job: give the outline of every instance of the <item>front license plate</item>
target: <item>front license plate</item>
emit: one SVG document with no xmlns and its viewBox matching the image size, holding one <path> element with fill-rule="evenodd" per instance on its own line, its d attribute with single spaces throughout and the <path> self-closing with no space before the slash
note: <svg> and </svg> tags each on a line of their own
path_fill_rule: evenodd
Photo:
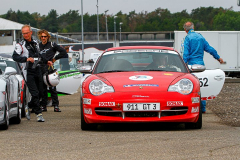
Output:
<svg viewBox="0 0 240 160">
<path fill-rule="evenodd" d="M 123 103 L 123 111 L 160 111 L 160 103 Z"/>
</svg>

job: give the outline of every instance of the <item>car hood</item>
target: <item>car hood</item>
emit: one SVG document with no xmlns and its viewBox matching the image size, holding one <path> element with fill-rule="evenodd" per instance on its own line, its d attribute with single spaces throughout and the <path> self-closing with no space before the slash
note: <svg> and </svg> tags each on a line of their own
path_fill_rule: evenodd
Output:
<svg viewBox="0 0 240 160">
<path fill-rule="evenodd" d="M 138 92 L 145 91 L 167 91 L 169 86 L 173 80 L 180 76 L 181 76 L 187 73 L 171 72 L 158 72 L 153 71 L 149 72 L 126 72 L 108 73 L 104 73 L 98 74 L 98 77 L 101 78 L 105 79 L 110 83 L 111 83 L 114 88 L 115 92 L 133 92 L 140 91 Z"/>
</svg>

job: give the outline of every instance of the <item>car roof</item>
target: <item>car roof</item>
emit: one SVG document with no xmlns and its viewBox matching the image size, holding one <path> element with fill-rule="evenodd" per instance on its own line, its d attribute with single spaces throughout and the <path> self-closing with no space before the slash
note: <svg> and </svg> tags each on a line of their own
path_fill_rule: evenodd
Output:
<svg viewBox="0 0 240 160">
<path fill-rule="evenodd" d="M 155 49 L 166 50 L 170 50 L 175 51 L 173 48 L 164 46 L 124 46 L 120 47 L 115 47 L 109 48 L 105 51 L 121 50 L 136 49 Z"/>
</svg>

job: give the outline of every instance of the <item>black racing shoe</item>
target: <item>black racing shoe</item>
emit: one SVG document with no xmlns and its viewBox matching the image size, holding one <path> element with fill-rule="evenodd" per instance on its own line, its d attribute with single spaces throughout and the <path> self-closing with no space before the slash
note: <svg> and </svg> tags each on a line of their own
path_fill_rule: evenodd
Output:
<svg viewBox="0 0 240 160">
<path fill-rule="evenodd" d="M 45 106 L 41 106 L 42 111 L 45 112 L 47 111 L 47 107 Z"/>
<path fill-rule="evenodd" d="M 61 109 L 60 111 L 59 106 L 54 106 L 54 112 L 61 112 Z"/>
</svg>

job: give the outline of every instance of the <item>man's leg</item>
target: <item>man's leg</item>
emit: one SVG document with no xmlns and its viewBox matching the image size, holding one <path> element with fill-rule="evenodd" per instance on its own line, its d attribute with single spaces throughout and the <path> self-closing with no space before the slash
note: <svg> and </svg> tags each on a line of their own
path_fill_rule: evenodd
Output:
<svg viewBox="0 0 240 160">
<path fill-rule="evenodd" d="M 33 76 L 35 75 L 29 75 L 28 73 L 27 78 L 27 84 L 30 94 L 31 92 L 32 99 L 31 97 L 31 102 L 29 103 L 32 107 L 33 110 L 37 116 L 38 123 L 39 122 L 44 122 L 44 119 L 42 117 L 42 111 L 40 107 L 39 98 L 39 92 L 37 84 L 38 84 L 38 80 Z"/>
<path fill-rule="evenodd" d="M 51 93 L 52 101 L 52 106 L 54 106 L 54 112 L 61 112 L 61 110 L 59 108 L 59 102 L 57 93 L 56 88 L 57 87 L 49 87 L 50 93 Z"/>
</svg>

